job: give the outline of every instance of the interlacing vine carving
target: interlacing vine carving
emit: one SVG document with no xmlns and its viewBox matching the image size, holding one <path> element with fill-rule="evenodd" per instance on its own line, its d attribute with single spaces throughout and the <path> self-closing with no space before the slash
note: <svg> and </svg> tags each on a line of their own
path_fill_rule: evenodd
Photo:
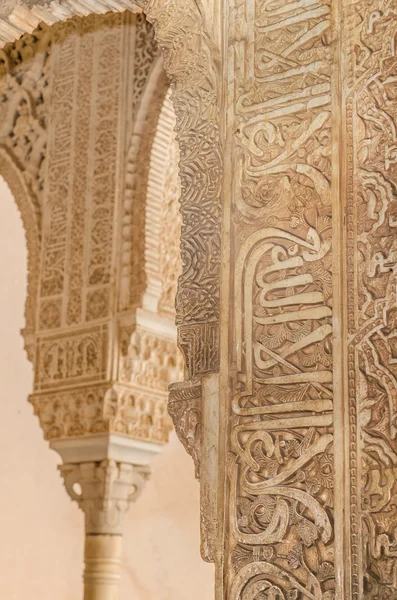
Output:
<svg viewBox="0 0 397 600">
<path fill-rule="evenodd" d="M 204 30 L 202 17 L 195 2 L 190 1 L 182 3 L 177 0 L 170 0 L 164 5 L 160 0 L 142 0 L 141 5 L 148 19 L 154 26 L 158 44 L 163 49 L 164 65 L 172 86 L 172 99 L 177 119 L 176 129 L 180 155 L 179 171 L 181 182 L 181 199 L 182 226 L 181 239 L 182 273 L 179 281 L 176 306 L 179 345 L 184 353 L 190 378 L 217 371 L 219 358 L 220 235 L 222 166 L 220 136 L 219 75 L 213 58 L 211 42 Z"/>
<path fill-rule="evenodd" d="M 348 174 L 346 186 L 347 246 L 349 356 L 351 532 L 352 598 L 391 600 L 397 594 L 397 444 L 396 416 L 397 412 L 396 328 L 397 220 L 397 138 L 396 134 L 397 112 L 397 91 L 395 74 L 397 63 L 397 16 L 395 3 L 385 0 L 370 2 L 362 0 L 345 9 L 344 18 L 350 34 L 346 44 L 348 84 L 344 100 L 347 108 L 347 156 Z"/>
</svg>

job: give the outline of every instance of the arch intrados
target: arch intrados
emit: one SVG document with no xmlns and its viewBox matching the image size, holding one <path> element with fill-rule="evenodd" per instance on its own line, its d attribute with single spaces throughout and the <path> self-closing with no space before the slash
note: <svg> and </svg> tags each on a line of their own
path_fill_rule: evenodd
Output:
<svg viewBox="0 0 397 600">
<path fill-rule="evenodd" d="M 174 165 L 169 163 L 172 146 L 177 143 L 174 132 L 175 124 L 175 114 L 171 100 L 169 90 L 164 99 L 159 114 L 151 148 L 149 170 L 147 182 L 145 205 L 145 290 L 143 298 L 143 307 L 158 311 L 162 288 L 164 283 L 161 279 L 160 262 L 161 258 L 160 237 L 161 232 L 164 198 L 164 192 L 167 186 L 167 179 L 169 171 Z"/>
<path fill-rule="evenodd" d="M 30 346 L 30 336 L 33 335 L 35 328 L 35 302 L 37 294 L 41 234 L 40 213 L 37 204 L 33 199 L 23 175 L 12 159 L 4 148 L 0 147 L 0 174 L 4 179 L 9 187 L 14 198 L 21 216 L 25 233 L 28 255 L 28 272 L 27 293 L 25 307 L 25 318 L 26 324 L 23 333 L 25 340 L 25 346 L 29 357 L 32 361 L 29 350 Z"/>
<path fill-rule="evenodd" d="M 134 127 L 129 148 L 127 160 L 126 185 L 124 204 L 124 215 L 122 237 L 122 263 L 120 302 L 121 311 L 127 309 L 130 305 L 139 303 L 144 292 L 145 282 L 144 264 L 140 258 L 144 253 L 146 235 L 139 236 L 131 245 L 131 234 L 133 228 L 143 233 L 145 229 L 145 210 L 152 146 L 163 103 L 170 85 L 164 69 L 163 59 L 160 54 L 152 68 L 142 94 L 134 120 Z M 133 259 L 138 256 L 138 260 Z"/>
</svg>

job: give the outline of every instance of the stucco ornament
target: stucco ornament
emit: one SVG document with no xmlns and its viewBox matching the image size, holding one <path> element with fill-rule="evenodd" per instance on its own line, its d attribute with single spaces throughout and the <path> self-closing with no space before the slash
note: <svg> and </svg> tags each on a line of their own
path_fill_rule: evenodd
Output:
<svg viewBox="0 0 397 600">
<path fill-rule="evenodd" d="M 216 594 L 217 600 L 305 600 L 390 600 L 397 595 L 396 428 L 395 417 L 397 384 L 395 331 L 396 257 L 395 241 L 396 165 L 396 12 L 393 0 L 245 0 L 230 3 L 171 0 L 142 0 L 138 5 L 153 26 L 171 84 L 180 156 L 182 268 L 177 292 L 176 313 L 179 345 L 184 355 L 186 381 L 171 385 L 169 408 L 182 443 L 194 459 L 201 486 L 202 556 L 217 563 Z M 56 274 L 63 250 L 53 245 L 56 268 L 49 269 L 41 287 L 46 292 L 44 313 L 82 328 L 54 352 L 49 330 L 37 341 L 39 372 L 44 374 L 36 394 L 45 394 L 50 381 L 83 387 L 88 372 L 91 386 L 100 388 L 108 371 L 103 348 L 119 339 L 106 318 L 115 302 L 107 293 L 112 285 L 109 264 L 102 260 L 99 240 L 110 240 L 95 210 L 88 219 L 94 230 L 87 237 L 87 281 L 84 298 L 79 297 L 78 264 L 60 284 Z M 124 252 L 121 330 L 129 332 L 123 369 L 134 382 L 135 348 L 146 345 L 141 329 L 152 306 L 162 306 L 153 265 L 148 265 L 149 288 L 135 320 L 126 313 L 137 301 L 128 245 Z M 0 33 L 4 41 L 29 28 L 36 17 L 51 22 L 92 8 L 66 0 L 49 4 L 16 4 L 3 10 Z M 41 122 L 20 96 L 6 150 L 37 169 L 37 157 L 28 151 L 30 140 L 42 145 Z M 79 48 L 70 44 L 59 58 L 71 70 L 66 92 L 85 63 L 72 62 Z M 104 148 L 115 142 L 110 134 L 114 97 L 100 135 Z M 108 399 L 108 416 L 117 413 L 118 386 L 101 390 Z M 69 282 L 76 281 L 70 309 L 59 303 Z M 139 130 L 135 130 L 130 156 L 138 156 Z M 121 84 L 113 64 L 109 92 Z M 130 190 L 137 189 L 137 170 L 130 169 Z M 30 176 L 29 185 L 40 187 L 41 178 Z M 111 57 L 124 49 L 113 42 Z M 83 145 L 97 139 L 96 133 L 83 139 Z M 98 160 L 98 178 L 107 162 Z M 105 211 L 114 207 L 106 194 Z M 30 133 L 27 141 L 20 134 L 25 127 Z M 66 190 L 72 182 L 57 179 Z M 53 95 L 53 107 L 63 93 Z M 83 238 L 76 229 L 76 245 Z M 108 9 L 106 0 L 96 10 Z M 104 59 L 98 70 L 109 67 Z"/>
<path fill-rule="evenodd" d="M 116 594 L 121 550 L 122 516 L 150 474 L 150 461 L 167 441 L 172 424 L 167 412 L 168 385 L 183 378 L 183 359 L 177 348 L 173 297 L 181 269 L 178 242 L 167 248 L 167 260 L 154 265 L 153 256 L 163 256 L 166 231 L 175 231 L 177 241 L 181 223 L 179 211 L 178 151 L 174 133 L 175 117 L 169 98 L 169 85 L 152 27 L 141 14 L 123 13 L 77 17 L 50 27 L 43 25 L 0 51 L 0 171 L 13 190 L 25 224 L 29 249 L 29 283 L 25 335 L 26 346 L 34 367 L 34 390 L 30 397 L 46 438 L 63 459 L 61 471 L 68 492 L 86 514 L 86 592 L 88 599 L 102 593 Z M 136 280 L 134 266 L 139 265 L 140 276 Z M 131 215 L 140 213 L 140 221 L 131 219 Z M 94 566 L 97 559 L 103 562 L 99 570 Z"/>
</svg>

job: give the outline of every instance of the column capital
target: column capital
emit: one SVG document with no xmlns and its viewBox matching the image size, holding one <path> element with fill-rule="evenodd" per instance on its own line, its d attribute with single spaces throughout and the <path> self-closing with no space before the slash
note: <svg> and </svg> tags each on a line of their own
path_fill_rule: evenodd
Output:
<svg viewBox="0 0 397 600">
<path fill-rule="evenodd" d="M 72 500 L 76 501 L 85 514 L 86 534 L 99 534 L 122 535 L 123 517 L 132 502 L 137 499 L 150 475 L 150 463 L 153 457 L 161 451 L 161 445 L 131 439 L 127 436 L 114 434 L 103 434 L 99 435 L 51 441 L 51 448 L 61 456 L 63 463 L 59 468 L 67 491 Z"/>
<path fill-rule="evenodd" d="M 76 501 L 85 514 L 86 534 L 99 534 L 122 535 L 123 516 L 127 511 L 131 503 L 139 497 L 150 474 L 149 466 L 119 462 L 113 459 L 106 459 L 101 461 L 80 463 L 80 464 L 67 463 L 59 467 L 67 491 L 71 498 Z"/>
</svg>

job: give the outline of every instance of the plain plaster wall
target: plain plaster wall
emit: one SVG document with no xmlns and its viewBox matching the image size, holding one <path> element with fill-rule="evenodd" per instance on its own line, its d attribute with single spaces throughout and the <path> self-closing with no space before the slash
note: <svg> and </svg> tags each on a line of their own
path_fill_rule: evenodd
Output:
<svg viewBox="0 0 397 600">
<path fill-rule="evenodd" d="M 32 387 L 32 369 L 23 349 L 23 341 L 19 331 L 23 327 L 27 271 L 27 254 L 22 223 L 14 200 L 4 180 L 0 177 L 0 382 L 1 390 L 0 413 L 0 566 L 0 598 L 10 600 L 82 600 L 83 515 L 67 496 L 57 470 L 58 456 L 47 447 L 32 408 L 27 399 Z M 171 441 L 153 463 L 152 477 L 140 499 L 131 508 L 126 519 L 124 550 L 120 600 L 191 600 L 213 600 L 213 567 L 201 561 L 199 554 L 199 487 L 194 478 L 193 465 L 173 433 Z"/>
</svg>

